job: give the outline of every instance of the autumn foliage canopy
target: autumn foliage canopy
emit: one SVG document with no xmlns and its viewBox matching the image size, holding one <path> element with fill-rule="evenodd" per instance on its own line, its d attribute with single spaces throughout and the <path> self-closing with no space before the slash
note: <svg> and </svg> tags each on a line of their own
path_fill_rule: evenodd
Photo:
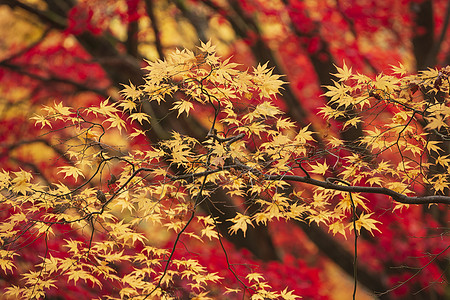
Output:
<svg viewBox="0 0 450 300">
<path fill-rule="evenodd" d="M 186 4 L 201 7 L 235 31 L 234 56 L 224 55 L 222 35 L 196 40 L 191 47 L 162 47 L 156 13 L 165 14 L 170 1 L 124 1 L 105 12 L 98 1 L 60 4 L 46 1 L 30 4 L 8 0 L 7 8 L 37 19 L 49 28 L 41 30 L 42 38 L 18 50 L 11 44 L 0 65 L 5 96 L 2 119 L 2 168 L 0 172 L 0 286 L 4 299 L 92 299 L 332 299 L 336 286 L 346 281 L 345 297 L 371 294 L 383 299 L 423 299 L 447 296 L 448 258 L 448 215 L 450 176 L 449 118 L 450 66 L 431 67 L 412 72 L 408 60 L 400 62 L 400 56 L 380 67 L 369 56 L 342 55 L 344 46 L 327 41 L 327 33 L 321 33 L 314 18 L 330 21 L 325 10 L 314 15 L 309 1 L 285 1 L 264 7 L 264 1 L 239 1 L 221 4 L 214 1 L 176 1 L 175 7 L 189 20 L 201 39 L 201 28 Z M 328 9 L 340 15 L 355 40 L 372 26 L 357 18 L 353 8 L 338 1 Z M 155 57 L 141 56 L 138 46 L 146 37 L 142 20 L 151 21 Z M 284 60 L 278 63 L 271 47 L 318 77 L 311 84 Z M 269 25 L 278 24 L 280 32 L 262 33 L 251 16 L 267 15 Z M 126 42 L 109 43 L 121 28 L 128 29 Z M 301 44 L 302 54 L 280 46 L 282 31 L 287 45 Z M 398 1 L 399 5 L 415 5 L 424 9 L 429 1 Z M 23 101 L 32 105 L 26 115 L 21 113 Z M 252 53 L 258 60 L 253 66 L 246 57 Z M 238 20 L 244 20 L 250 28 L 243 32 Z M 342 59 L 340 64 L 331 60 L 333 51 Z M 53 59 L 43 62 L 37 60 L 43 53 Z M 386 17 L 375 15 L 381 29 Z M 438 62 L 439 55 L 422 63 Z M 371 54 L 381 56 L 381 48 Z M 290 26 L 279 21 L 288 19 Z"/>
</svg>

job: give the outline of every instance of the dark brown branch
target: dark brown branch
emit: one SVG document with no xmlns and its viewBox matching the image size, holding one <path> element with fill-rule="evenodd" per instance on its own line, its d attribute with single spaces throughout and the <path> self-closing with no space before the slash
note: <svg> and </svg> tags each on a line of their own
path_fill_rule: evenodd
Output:
<svg viewBox="0 0 450 300">
<path fill-rule="evenodd" d="M 13 64 L 7 61 L 0 62 L 0 67 L 3 67 L 15 72 L 33 79 L 48 83 L 58 83 L 71 85 L 81 91 L 88 91 L 93 92 L 97 94 L 106 98 L 108 97 L 108 93 L 104 90 L 90 87 L 83 83 L 77 82 L 70 79 L 63 78 L 57 77 L 50 75 L 46 77 L 39 75 L 26 71 L 26 68 L 15 64 Z"/>
<path fill-rule="evenodd" d="M 195 30 L 199 39 L 200 40 L 206 42 L 207 40 L 206 28 L 209 26 L 207 17 L 198 13 L 195 9 L 191 9 L 183 0 L 174 0 L 173 2 L 187 20 L 191 23 Z"/>
<path fill-rule="evenodd" d="M 448 2 L 447 5 L 446 15 L 445 15 L 443 27 L 441 28 L 441 32 L 437 41 L 434 43 L 432 48 L 428 56 L 426 61 L 429 62 L 433 62 L 431 61 L 436 60 L 436 58 L 441 48 L 443 42 L 446 36 L 450 21 L 450 2 Z"/>
<path fill-rule="evenodd" d="M 66 19 L 60 16 L 49 11 L 43 11 L 38 9 L 34 7 L 15 0 L 1 0 L 0 4 L 5 4 L 9 6 L 13 9 L 17 7 L 22 9 L 34 15 L 43 22 L 48 24 L 56 29 L 63 30 L 67 24 Z"/>
<path fill-rule="evenodd" d="M 332 183 L 337 180 L 334 178 L 327 178 L 324 182 L 307 176 L 285 175 L 271 175 L 263 174 L 265 180 L 279 180 L 304 183 L 327 189 L 356 193 L 380 194 L 392 197 L 396 201 L 405 204 L 418 204 L 422 205 L 429 204 L 445 204 L 450 205 L 450 197 L 448 196 L 433 195 L 425 196 L 407 196 L 384 187 L 358 186 L 349 186 Z M 180 176 L 170 176 L 170 180 L 187 180 L 196 178 L 223 171 L 225 169 L 232 169 L 230 168 L 245 170 L 254 173 L 259 176 L 261 172 L 251 168 L 241 163 L 225 166 L 221 169 L 211 170 L 197 173 L 178 175 Z"/>
<path fill-rule="evenodd" d="M 47 28 L 38 39 L 22 49 L 12 54 L 6 58 L 5 58 L 1 61 L 10 61 L 14 59 L 23 55 L 29 51 L 43 42 L 50 32 L 50 29 Z"/>
<path fill-rule="evenodd" d="M 315 224 L 309 224 L 302 222 L 295 222 L 305 233 L 308 237 L 318 248 L 323 254 L 343 270 L 349 275 L 352 276 L 354 271 L 353 264 L 354 258 L 352 254 L 348 251 L 334 238 Z M 383 281 L 383 277 L 378 274 L 373 273 L 366 269 L 362 264 L 357 265 L 358 281 L 367 288 L 373 291 L 384 291 L 387 287 Z M 383 295 L 378 299 L 390 299 L 389 295 Z"/>
<path fill-rule="evenodd" d="M 165 56 L 163 50 L 161 39 L 161 36 L 157 19 L 155 15 L 154 9 L 154 5 L 153 0 L 145 0 L 145 5 L 147 14 L 149 17 L 151 22 L 151 26 L 153 30 L 155 39 L 155 46 L 158 53 L 160 59 L 163 60 Z"/>
<path fill-rule="evenodd" d="M 127 38 L 125 42 L 126 49 L 128 54 L 134 57 L 138 57 L 138 37 L 137 37 L 139 29 L 139 25 L 137 20 L 135 19 L 130 19 L 127 28 Z M 131 15 L 136 13 L 136 7 L 130 7 L 130 3 L 129 5 L 128 10 L 128 15 L 129 19 Z"/>
<path fill-rule="evenodd" d="M 355 186 L 347 186 L 333 183 L 331 178 L 327 179 L 326 181 L 322 181 L 311 178 L 299 176 L 291 175 L 265 175 L 265 178 L 269 180 L 279 180 L 301 182 L 328 189 L 357 193 L 382 194 L 392 197 L 396 201 L 405 204 L 439 204 L 437 203 L 446 204 L 450 204 L 450 197 L 446 196 L 433 195 L 427 196 L 407 196 L 384 187 Z"/>
<path fill-rule="evenodd" d="M 413 3 L 411 6 L 412 11 L 415 16 L 414 20 L 415 22 L 415 27 L 412 31 L 416 33 L 412 40 L 414 54 L 416 61 L 416 66 L 417 70 L 427 69 L 426 68 L 435 64 L 435 57 L 430 57 L 431 48 L 433 47 L 434 39 L 434 21 L 432 1 L 428 0 L 421 3 Z"/>
</svg>

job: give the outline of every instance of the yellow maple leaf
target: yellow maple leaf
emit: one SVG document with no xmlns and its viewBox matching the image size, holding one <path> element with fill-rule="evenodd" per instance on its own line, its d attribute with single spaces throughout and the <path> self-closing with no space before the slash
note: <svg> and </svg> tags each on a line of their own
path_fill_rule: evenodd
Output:
<svg viewBox="0 0 450 300">
<path fill-rule="evenodd" d="M 261 273 L 253 272 L 255 273 L 251 273 L 246 276 L 246 279 L 250 282 L 254 281 L 259 283 L 262 280 L 264 280 L 264 278 Z"/>
<path fill-rule="evenodd" d="M 353 118 L 345 122 L 342 129 L 344 130 L 346 127 L 350 125 L 354 127 L 359 123 L 361 122 L 361 117 L 353 117 Z"/>
<path fill-rule="evenodd" d="M 293 291 L 288 291 L 286 286 L 286 288 L 282 291 L 281 291 L 280 295 L 283 299 L 288 300 L 294 300 L 296 299 L 303 298 L 294 294 L 293 295 Z"/>
<path fill-rule="evenodd" d="M 171 109 L 172 110 L 178 110 L 178 112 L 177 117 L 178 117 L 184 112 L 186 112 L 187 115 L 189 115 L 189 111 L 194 108 L 192 103 L 188 101 L 182 100 L 178 101 L 176 101 Z"/>
<path fill-rule="evenodd" d="M 207 226 L 207 227 L 201 230 L 201 235 L 202 237 L 206 235 L 211 241 L 214 237 L 214 239 L 218 239 L 219 237 L 217 230 L 216 231 L 215 226 Z"/>
<path fill-rule="evenodd" d="M 16 268 L 12 260 L 14 256 L 19 255 L 12 251 L 2 250 L 0 250 L 0 269 L 2 269 L 5 273 L 9 273 L 6 271 L 8 270 L 12 272 L 13 268 Z"/>
<path fill-rule="evenodd" d="M 63 116 L 67 116 L 71 114 L 73 112 L 71 112 L 69 107 L 65 107 L 61 104 L 63 103 L 61 102 L 57 104 L 55 102 L 54 106 L 55 110 L 61 115 Z"/>
<path fill-rule="evenodd" d="M 436 144 L 438 144 L 442 143 L 439 141 L 427 141 L 426 147 L 429 152 L 433 151 L 437 153 L 441 152 L 442 151 L 441 147 Z"/>
<path fill-rule="evenodd" d="M 264 101 L 264 102 L 258 105 L 257 106 L 254 111 L 254 114 L 259 117 L 261 116 L 266 117 L 273 117 L 276 115 L 281 113 L 281 112 L 277 107 L 273 105 L 268 101 Z"/>
<path fill-rule="evenodd" d="M 135 87 L 130 80 L 130 85 L 127 85 L 123 84 L 121 85 L 125 88 L 120 91 L 121 92 L 119 93 L 127 99 L 129 99 L 130 98 L 134 100 L 138 99 L 142 93 L 142 92 Z"/>
<path fill-rule="evenodd" d="M 447 127 L 447 125 L 445 122 L 445 118 L 441 115 L 436 115 L 436 116 L 428 118 L 426 119 L 430 122 L 425 126 L 425 129 L 435 129 L 440 130 L 442 126 L 443 127 Z"/>
<path fill-rule="evenodd" d="M 197 48 L 203 52 L 208 53 L 214 53 L 216 50 L 216 46 L 211 44 L 213 43 L 209 39 L 207 43 L 203 43 L 205 42 L 201 41 L 201 46 L 197 46 Z"/>
<path fill-rule="evenodd" d="M 352 68 L 349 69 L 344 60 L 343 65 L 342 69 L 341 67 L 340 69 L 338 66 L 334 65 L 336 68 L 338 72 L 339 73 L 333 74 L 331 75 L 333 75 L 338 78 L 339 78 L 339 81 L 344 81 L 348 79 L 352 76 Z"/>
<path fill-rule="evenodd" d="M 144 120 L 149 123 L 150 123 L 149 116 L 145 113 L 134 113 L 130 115 L 129 118 L 133 120 L 137 120 L 142 126 Z"/>
<path fill-rule="evenodd" d="M 5 288 L 4 296 L 6 297 L 10 297 L 12 299 L 20 299 L 21 297 L 21 295 L 24 290 L 24 289 L 18 286 L 12 285 L 9 287 Z"/>
<path fill-rule="evenodd" d="M 136 103 L 134 101 L 127 99 L 123 101 L 118 105 L 121 106 L 124 112 L 126 112 L 128 110 L 130 114 L 133 110 L 137 109 L 136 108 Z"/>
<path fill-rule="evenodd" d="M 329 231 L 330 231 L 334 234 L 332 235 L 336 235 L 336 233 L 339 233 L 343 235 L 345 239 L 347 239 L 346 235 L 345 226 L 340 220 L 333 223 L 328 226 Z"/>
<path fill-rule="evenodd" d="M 243 233 L 245 238 L 248 223 L 249 225 L 253 226 L 252 222 L 249 216 L 244 215 L 238 212 L 236 216 L 234 218 L 226 220 L 229 221 L 230 221 L 234 223 L 234 225 L 230 226 L 229 231 L 232 234 L 234 234 L 237 233 L 240 229 Z"/>
<path fill-rule="evenodd" d="M 109 118 L 105 121 L 110 122 L 111 122 L 111 126 L 110 124 L 109 128 L 117 128 L 121 134 L 121 129 L 125 129 L 126 123 L 121 117 L 116 114 L 111 114 Z"/>
<path fill-rule="evenodd" d="M 398 74 L 403 75 L 407 73 L 407 70 L 403 64 L 399 62 L 399 66 L 391 65 L 390 65 L 392 70 L 394 74 Z"/>
<path fill-rule="evenodd" d="M 449 187 L 449 181 L 448 183 L 446 174 L 439 174 L 433 177 L 433 186 L 434 190 L 443 192 L 445 189 Z"/>
<path fill-rule="evenodd" d="M 358 220 L 355 221 L 356 229 L 360 235 L 360 228 L 364 228 L 369 231 L 372 235 L 374 235 L 372 231 L 372 230 L 376 230 L 380 232 L 381 232 L 376 226 L 377 222 L 381 224 L 381 222 L 371 218 L 369 217 L 373 215 L 373 213 L 366 214 L 363 213 L 359 216 Z M 348 225 L 351 230 L 353 229 L 353 223 L 351 223 Z"/>
<path fill-rule="evenodd" d="M 78 168 L 74 166 L 64 166 L 58 168 L 61 169 L 58 173 L 63 173 L 65 174 L 64 178 L 68 177 L 69 176 L 74 177 L 75 181 L 77 181 L 79 175 L 80 176 L 85 177 L 82 171 Z"/>
<path fill-rule="evenodd" d="M 326 86 L 324 87 L 328 89 L 328 91 L 322 95 L 330 98 L 330 102 L 339 102 L 340 99 L 344 97 L 348 97 L 348 96 L 347 92 L 351 89 L 349 87 L 344 84 L 342 84 L 338 82 L 332 81 L 334 82 L 334 86 Z"/>
<path fill-rule="evenodd" d="M 344 141 L 335 137 L 331 137 L 328 141 L 328 145 L 329 144 L 333 147 L 338 147 L 344 145 Z"/>
<path fill-rule="evenodd" d="M 316 140 L 312 137 L 313 132 L 308 130 L 310 125 L 306 125 L 308 126 L 303 127 L 298 133 L 295 138 L 295 140 L 302 144 L 306 143 L 308 141 L 312 141 Z"/>
<path fill-rule="evenodd" d="M 286 119 L 278 118 L 277 121 L 276 126 L 278 130 L 282 129 L 286 129 L 293 128 L 295 127 L 295 123 L 289 120 L 289 118 L 284 118 Z"/>
<path fill-rule="evenodd" d="M 233 289 L 228 287 L 224 288 L 227 290 L 223 293 L 225 294 L 234 293 L 240 293 L 242 290 L 238 288 Z"/>
<path fill-rule="evenodd" d="M 34 120 L 35 120 L 35 125 L 41 124 L 41 129 L 45 126 L 50 126 L 48 127 L 52 128 L 52 126 L 49 120 L 43 116 L 35 114 L 34 116 L 29 119 Z"/>
<path fill-rule="evenodd" d="M 325 160 L 324 163 L 318 163 L 315 165 L 310 165 L 312 169 L 310 172 L 317 174 L 319 174 L 324 175 L 329 169 L 329 164 L 328 166 Z"/>
</svg>

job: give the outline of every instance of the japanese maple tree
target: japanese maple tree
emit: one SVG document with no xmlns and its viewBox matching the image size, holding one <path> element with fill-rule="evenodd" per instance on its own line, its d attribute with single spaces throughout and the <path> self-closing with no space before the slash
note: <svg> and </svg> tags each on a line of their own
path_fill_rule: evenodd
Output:
<svg viewBox="0 0 450 300">
<path fill-rule="evenodd" d="M 444 1 L 368 1 L 362 4 L 341 1 L 37 1 L 32 3 L 10 0 L 3 5 L 4 24 L 14 28 L 5 40 L 0 65 L 2 80 L 2 229 L 2 288 L 9 297 L 160 298 L 243 298 L 328 298 L 337 282 L 328 270 L 331 261 L 355 279 L 354 287 L 363 285 L 383 299 L 402 298 L 426 299 L 444 296 L 447 264 L 448 146 L 448 37 L 449 5 Z"/>
</svg>

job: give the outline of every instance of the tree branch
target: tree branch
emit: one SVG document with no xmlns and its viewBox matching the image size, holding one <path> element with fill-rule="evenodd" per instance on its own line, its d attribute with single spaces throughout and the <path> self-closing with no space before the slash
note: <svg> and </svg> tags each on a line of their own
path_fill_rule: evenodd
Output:
<svg viewBox="0 0 450 300">
<path fill-rule="evenodd" d="M 26 71 L 28 69 L 15 64 L 13 64 L 7 61 L 1 61 L 0 66 L 8 69 L 12 71 L 28 77 L 37 80 L 44 82 L 50 83 L 54 83 L 67 84 L 72 86 L 76 88 L 81 91 L 88 91 L 93 92 L 108 99 L 108 95 L 107 91 L 87 86 L 87 84 L 74 81 L 70 79 L 57 77 L 50 74 L 46 77 Z"/>
<path fill-rule="evenodd" d="M 16 0 L 1 0 L 0 4 L 5 4 L 13 9 L 18 7 L 34 15 L 43 22 L 50 25 L 56 29 L 62 30 L 66 28 L 67 23 L 65 18 L 53 13 L 50 11 L 43 11 L 39 9 Z"/>
<path fill-rule="evenodd" d="M 155 45 L 160 59 L 163 60 L 165 56 L 163 50 L 162 44 L 160 36 L 161 36 L 157 19 L 156 18 L 154 10 L 153 0 L 145 0 L 145 5 L 147 14 L 149 17 L 151 22 L 151 26 L 153 30 L 155 39 Z"/>
<path fill-rule="evenodd" d="M 429 204 L 445 204 L 450 205 L 450 196 L 433 195 L 423 196 L 408 196 L 384 187 L 360 186 L 348 186 L 334 183 L 338 178 L 327 178 L 324 182 L 307 176 L 287 175 L 271 175 L 265 174 L 255 169 L 249 167 L 241 163 L 237 163 L 235 164 L 225 165 L 223 168 L 196 173 L 186 174 L 175 176 L 168 176 L 172 180 L 187 180 L 205 176 L 215 173 L 221 172 L 227 169 L 236 169 L 245 170 L 253 173 L 258 176 L 263 175 L 265 180 L 279 181 L 279 180 L 304 183 L 327 189 L 356 193 L 380 194 L 392 197 L 397 202 L 405 204 L 418 204 L 422 205 Z"/>
</svg>

